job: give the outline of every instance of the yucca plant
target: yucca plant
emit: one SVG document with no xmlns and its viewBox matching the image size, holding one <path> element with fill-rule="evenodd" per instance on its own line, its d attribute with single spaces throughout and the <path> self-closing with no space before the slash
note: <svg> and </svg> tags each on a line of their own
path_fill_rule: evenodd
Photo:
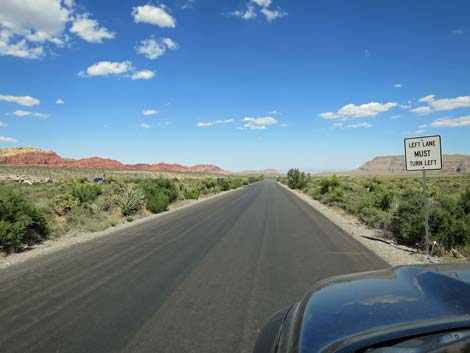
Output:
<svg viewBox="0 0 470 353">
<path fill-rule="evenodd" d="M 127 184 L 115 195 L 114 200 L 115 205 L 119 208 L 123 216 L 130 216 L 135 214 L 142 210 L 144 203 L 144 195 L 143 191 L 132 184 Z"/>
</svg>

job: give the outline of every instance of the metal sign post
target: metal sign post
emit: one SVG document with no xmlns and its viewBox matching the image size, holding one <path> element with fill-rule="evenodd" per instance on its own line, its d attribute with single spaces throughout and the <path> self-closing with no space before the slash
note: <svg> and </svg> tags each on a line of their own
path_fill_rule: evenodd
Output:
<svg viewBox="0 0 470 353">
<path fill-rule="evenodd" d="M 417 171 L 421 170 L 423 174 L 423 194 L 425 226 L 425 237 L 426 255 L 429 256 L 430 247 L 429 220 L 428 200 L 427 191 L 427 181 L 426 170 L 442 170 L 442 155 L 441 138 L 438 134 L 434 136 L 429 136 L 409 138 L 404 140 L 405 150 L 405 159 L 406 171 Z"/>
</svg>

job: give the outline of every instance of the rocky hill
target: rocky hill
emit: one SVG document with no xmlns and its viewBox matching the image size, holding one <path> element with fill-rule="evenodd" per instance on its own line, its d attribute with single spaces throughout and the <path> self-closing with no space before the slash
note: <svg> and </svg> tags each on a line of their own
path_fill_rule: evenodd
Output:
<svg viewBox="0 0 470 353">
<path fill-rule="evenodd" d="M 0 165 L 32 166 L 60 168 L 86 168 L 99 169 L 122 170 L 166 171 L 169 172 L 183 172 L 224 174 L 228 173 L 216 165 L 205 165 L 185 166 L 178 164 L 169 164 L 165 163 L 151 164 L 124 164 L 115 160 L 98 157 L 94 157 L 75 160 L 75 159 L 64 158 L 52 151 L 47 151 L 29 147 L 15 147 L 11 148 L 0 148 Z"/>
<path fill-rule="evenodd" d="M 344 174 L 359 175 L 398 175 L 407 173 L 408 174 L 417 174 L 410 172 L 405 172 L 405 167 L 404 156 L 379 156 L 367 162 L 355 170 Z M 457 174 L 470 173 L 470 155 L 458 154 L 450 154 L 448 155 L 443 155 L 443 170 L 438 173 L 453 174 Z"/>
</svg>

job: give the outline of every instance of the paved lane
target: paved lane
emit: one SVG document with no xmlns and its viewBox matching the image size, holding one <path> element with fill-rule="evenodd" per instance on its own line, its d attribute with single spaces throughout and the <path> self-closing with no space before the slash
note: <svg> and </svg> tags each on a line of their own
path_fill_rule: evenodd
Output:
<svg viewBox="0 0 470 353">
<path fill-rule="evenodd" d="M 272 313 L 297 300 L 318 280 L 333 275 L 385 268 L 386 264 L 294 195 L 273 182 L 267 181 L 250 186 L 115 233 L 0 272 L 0 352 L 10 353 L 45 352 L 95 352 L 230 353 L 251 352 L 258 330 Z"/>
</svg>

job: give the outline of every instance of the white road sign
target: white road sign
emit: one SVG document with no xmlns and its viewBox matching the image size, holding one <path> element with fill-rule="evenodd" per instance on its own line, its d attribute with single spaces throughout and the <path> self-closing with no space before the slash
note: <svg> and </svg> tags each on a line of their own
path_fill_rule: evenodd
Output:
<svg viewBox="0 0 470 353">
<path fill-rule="evenodd" d="M 407 138 L 404 140 L 405 150 L 405 156 L 406 170 L 411 171 L 438 170 L 442 169 L 442 159 L 441 138 L 438 134 L 434 136 L 430 136 Z"/>
</svg>

